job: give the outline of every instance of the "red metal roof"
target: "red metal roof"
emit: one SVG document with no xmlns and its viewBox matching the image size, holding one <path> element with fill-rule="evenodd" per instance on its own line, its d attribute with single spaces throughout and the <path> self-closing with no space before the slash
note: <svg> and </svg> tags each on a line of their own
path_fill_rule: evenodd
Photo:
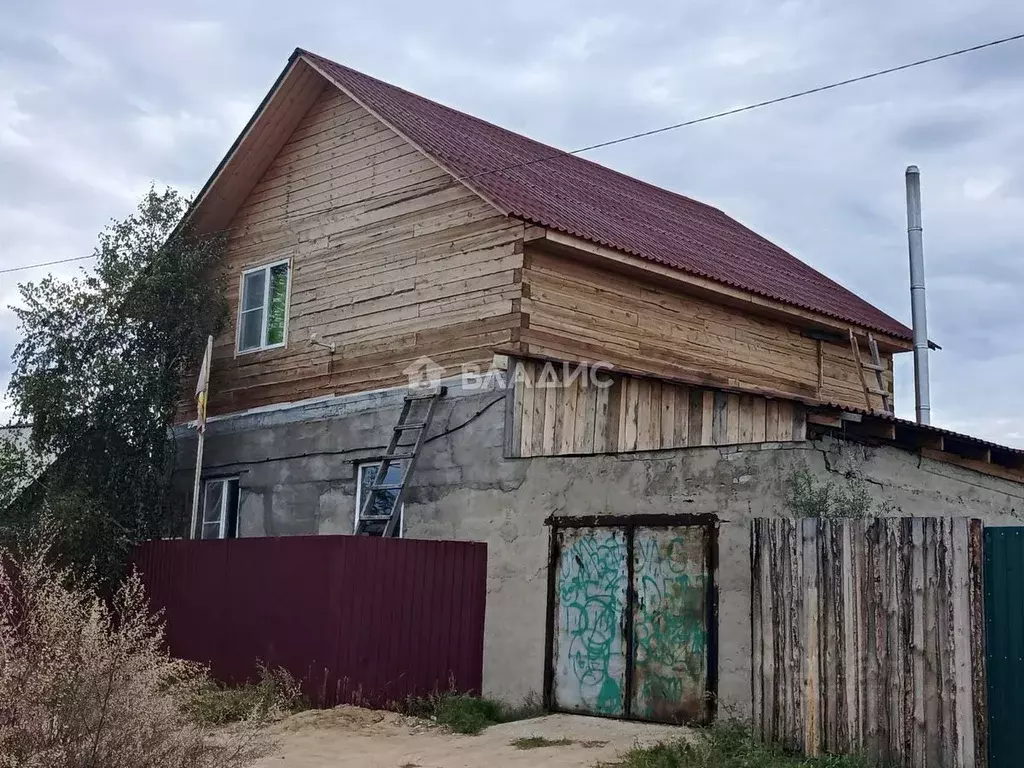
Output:
<svg viewBox="0 0 1024 768">
<path fill-rule="evenodd" d="M 297 51 L 343 89 L 434 158 L 448 170 L 509 215 L 636 256 L 840 320 L 905 339 L 913 337 L 909 328 L 714 207 L 657 187 L 519 135 L 305 51 Z"/>
</svg>

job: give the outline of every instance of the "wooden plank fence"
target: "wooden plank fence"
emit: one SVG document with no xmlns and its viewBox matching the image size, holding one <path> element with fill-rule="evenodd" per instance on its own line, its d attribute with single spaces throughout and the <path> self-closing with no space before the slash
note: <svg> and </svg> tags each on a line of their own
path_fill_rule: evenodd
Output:
<svg viewBox="0 0 1024 768">
<path fill-rule="evenodd" d="M 981 522 L 962 518 L 895 518 L 854 520 L 822 519 L 756 519 L 751 534 L 752 579 L 753 715 L 755 729 L 764 740 L 804 750 L 808 755 L 861 753 L 887 764 L 912 767 L 972 768 L 985 765 L 986 743 Z"/>
</svg>

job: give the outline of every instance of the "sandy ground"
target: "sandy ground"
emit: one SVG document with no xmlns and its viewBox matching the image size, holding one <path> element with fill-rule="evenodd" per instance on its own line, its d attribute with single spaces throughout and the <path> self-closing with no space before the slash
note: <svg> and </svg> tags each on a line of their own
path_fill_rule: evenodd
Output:
<svg viewBox="0 0 1024 768">
<path fill-rule="evenodd" d="M 454 734 L 429 722 L 391 713 L 344 706 L 333 710 L 303 712 L 272 726 L 271 733 L 278 743 L 275 752 L 256 764 L 261 768 L 509 768 L 517 766 L 552 766 L 558 768 L 591 768 L 601 761 L 614 761 L 617 756 L 637 744 L 648 745 L 676 739 L 689 733 L 684 728 L 566 715 L 554 715 L 494 726 L 475 736 Z M 536 736 L 553 740 L 568 739 L 572 744 L 523 750 L 510 745 L 513 740 Z"/>
</svg>

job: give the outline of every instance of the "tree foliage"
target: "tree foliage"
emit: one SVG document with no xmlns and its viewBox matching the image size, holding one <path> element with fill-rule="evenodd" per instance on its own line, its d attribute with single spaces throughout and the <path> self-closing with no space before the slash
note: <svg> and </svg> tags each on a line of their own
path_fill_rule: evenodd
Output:
<svg viewBox="0 0 1024 768">
<path fill-rule="evenodd" d="M 175 191 L 149 189 L 134 214 L 107 227 L 99 236 L 95 268 L 72 280 L 50 277 L 20 286 L 21 303 L 14 307 L 22 335 L 13 355 L 14 368 L 8 392 L 20 419 L 32 423 L 32 451 L 55 459 L 35 485 L 29 511 L 21 503 L 19 516 L 8 512 L 8 523 L 27 524 L 47 515 L 63 531 L 60 550 L 74 562 L 91 562 L 106 576 L 118 571 L 132 543 L 158 533 L 168 514 L 168 485 L 174 455 L 168 432 L 185 392 L 185 375 L 196 368 L 209 334 L 216 334 L 227 316 L 222 281 L 217 275 L 223 239 L 197 237 L 179 225 L 189 203 Z"/>
</svg>

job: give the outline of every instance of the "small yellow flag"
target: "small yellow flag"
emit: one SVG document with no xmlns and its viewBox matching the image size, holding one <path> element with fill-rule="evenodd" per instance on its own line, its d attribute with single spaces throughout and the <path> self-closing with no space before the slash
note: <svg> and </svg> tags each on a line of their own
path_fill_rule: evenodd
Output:
<svg viewBox="0 0 1024 768">
<path fill-rule="evenodd" d="M 213 338 L 211 334 L 208 338 L 207 346 L 200 372 L 195 394 L 197 409 L 197 426 L 199 431 L 204 432 L 207 418 L 207 407 L 211 361 L 212 355 Z"/>
</svg>

